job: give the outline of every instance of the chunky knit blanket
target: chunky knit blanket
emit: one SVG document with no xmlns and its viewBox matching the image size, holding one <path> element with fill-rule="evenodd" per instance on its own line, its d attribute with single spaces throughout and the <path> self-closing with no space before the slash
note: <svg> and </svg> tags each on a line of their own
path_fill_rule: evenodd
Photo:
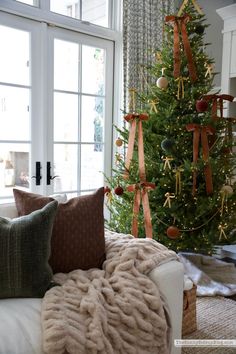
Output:
<svg viewBox="0 0 236 354">
<path fill-rule="evenodd" d="M 168 339 L 169 330 L 162 301 L 157 287 L 146 275 L 157 266 L 168 261 L 177 259 L 176 254 L 154 240 L 150 239 L 137 239 L 130 235 L 118 234 L 106 231 L 106 259 L 102 269 L 93 269 L 86 271 L 76 270 L 66 274 L 56 274 L 53 279 L 62 286 L 55 286 L 46 293 L 43 300 L 42 311 L 43 345 L 44 351 L 49 354 L 117 354 L 169 354 Z"/>
</svg>

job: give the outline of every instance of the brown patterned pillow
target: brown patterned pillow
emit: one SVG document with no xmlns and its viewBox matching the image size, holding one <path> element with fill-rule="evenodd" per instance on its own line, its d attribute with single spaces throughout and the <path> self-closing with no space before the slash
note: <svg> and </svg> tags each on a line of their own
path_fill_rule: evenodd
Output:
<svg viewBox="0 0 236 354">
<path fill-rule="evenodd" d="M 54 221 L 51 244 L 51 255 L 49 261 L 54 273 L 62 272 L 67 273 L 73 270 L 78 269 L 86 270 L 92 268 L 101 268 L 105 258 L 104 220 L 103 210 L 104 194 L 104 188 L 100 188 L 95 193 L 70 199 L 65 203 L 59 203 L 56 216 Z M 41 208 L 52 200 L 53 198 L 41 196 L 41 195 L 25 192 L 17 189 L 13 189 L 16 206 L 19 216 L 30 214 L 33 211 Z"/>
</svg>

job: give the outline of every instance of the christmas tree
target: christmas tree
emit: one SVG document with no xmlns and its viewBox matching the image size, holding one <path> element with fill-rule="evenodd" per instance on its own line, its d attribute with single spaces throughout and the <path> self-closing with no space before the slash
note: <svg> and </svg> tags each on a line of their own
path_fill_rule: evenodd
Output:
<svg viewBox="0 0 236 354">
<path fill-rule="evenodd" d="M 151 83 L 146 82 L 145 92 L 136 92 L 131 88 L 130 111 L 125 114 L 126 123 L 123 129 L 117 129 L 119 137 L 116 141 L 116 164 L 111 178 L 107 178 L 107 204 L 111 214 L 107 227 L 119 232 L 130 233 L 132 222 L 137 224 L 139 237 L 145 237 L 146 233 L 145 227 L 146 211 L 141 206 L 140 196 L 148 190 L 142 183 L 146 181 L 156 186 L 148 192 L 154 239 L 177 251 L 186 250 L 210 253 L 214 245 L 232 243 L 236 239 L 234 231 L 236 218 L 236 184 L 234 180 L 235 157 L 232 127 L 236 119 L 224 116 L 224 103 L 233 100 L 233 96 L 212 92 L 214 75 L 214 60 L 208 57 L 204 40 L 204 33 L 207 26 L 202 10 L 195 1 L 184 1 L 176 15 L 166 16 L 162 49 L 156 48 L 154 64 L 147 69 L 153 80 Z M 127 153 L 129 149 L 132 121 L 137 119 L 137 128 L 142 114 L 146 114 L 146 119 L 142 119 L 145 162 L 145 179 L 140 178 L 140 164 L 139 157 L 140 151 L 139 130 L 136 134 L 131 158 L 127 166 Z M 141 190 L 138 203 L 134 209 L 134 190 Z M 142 109 L 136 110 L 137 101 Z"/>
</svg>

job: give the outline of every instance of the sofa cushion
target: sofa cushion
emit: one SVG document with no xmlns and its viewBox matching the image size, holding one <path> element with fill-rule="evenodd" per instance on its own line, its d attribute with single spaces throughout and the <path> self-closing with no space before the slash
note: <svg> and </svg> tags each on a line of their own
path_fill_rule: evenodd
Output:
<svg viewBox="0 0 236 354">
<path fill-rule="evenodd" d="M 67 273 L 73 270 L 78 269 L 86 270 L 92 268 L 101 268 L 105 257 L 104 221 L 103 211 L 104 193 L 104 188 L 100 188 L 95 193 L 88 195 L 73 198 L 64 203 L 59 203 L 56 217 L 54 222 L 51 246 L 51 256 L 49 261 L 54 273 L 62 272 Z M 14 189 L 14 194 L 16 205 L 19 215 L 27 214 L 36 209 L 49 202 L 50 198 L 31 193 L 28 193 L 20 190 Z"/>
<path fill-rule="evenodd" d="M 43 208 L 45 205 L 54 200 L 52 197 L 40 196 L 42 195 L 26 192 L 22 190 L 14 189 L 13 188 L 13 192 L 16 206 L 18 212 L 18 216 L 20 216 L 27 215 L 36 210 Z"/>
<path fill-rule="evenodd" d="M 0 298 L 23 297 L 42 297 L 50 285 L 52 277 L 52 270 L 48 263 L 50 252 L 50 245 L 53 223 L 57 208 L 57 201 L 51 202 L 42 209 L 35 211 L 28 215 L 13 219 L 0 217 Z"/>
</svg>

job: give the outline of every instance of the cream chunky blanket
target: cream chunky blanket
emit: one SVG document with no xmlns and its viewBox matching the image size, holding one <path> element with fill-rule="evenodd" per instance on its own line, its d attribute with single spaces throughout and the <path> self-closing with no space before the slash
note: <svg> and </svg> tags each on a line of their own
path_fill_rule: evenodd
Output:
<svg viewBox="0 0 236 354">
<path fill-rule="evenodd" d="M 43 346 L 45 352 L 49 354 L 117 354 L 169 354 L 168 339 L 169 330 L 163 305 L 157 286 L 146 276 L 152 269 L 165 262 L 178 259 L 176 254 L 154 240 L 148 239 L 135 239 L 131 235 L 117 234 L 106 230 L 106 259 L 102 269 L 93 269 L 86 271 L 76 270 L 66 274 L 56 274 L 53 279 L 61 285 L 51 289 L 44 295 L 42 308 Z"/>
</svg>

